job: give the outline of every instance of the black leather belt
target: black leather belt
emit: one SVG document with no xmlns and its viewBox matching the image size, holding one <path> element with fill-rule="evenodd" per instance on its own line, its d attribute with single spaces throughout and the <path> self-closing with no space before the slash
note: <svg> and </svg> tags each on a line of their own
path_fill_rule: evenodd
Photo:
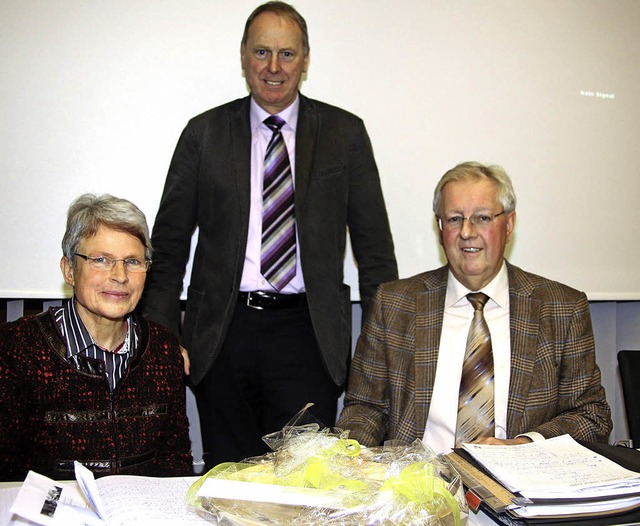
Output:
<svg viewBox="0 0 640 526">
<path fill-rule="evenodd" d="M 245 292 L 241 291 L 238 297 L 238 301 L 252 308 L 260 310 L 267 309 L 289 308 L 302 307 L 307 305 L 306 293 L 292 294 L 283 294 L 261 291 Z"/>
</svg>

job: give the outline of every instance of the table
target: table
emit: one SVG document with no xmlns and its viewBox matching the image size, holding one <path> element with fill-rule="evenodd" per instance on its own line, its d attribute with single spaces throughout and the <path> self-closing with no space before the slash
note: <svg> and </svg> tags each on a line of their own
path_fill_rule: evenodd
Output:
<svg viewBox="0 0 640 526">
<path fill-rule="evenodd" d="M 607 457 L 629 469 L 640 472 L 640 451 L 624 447 L 580 442 L 585 446 Z M 0 482 L 0 526 L 22 526 L 30 523 L 18 520 L 11 521 L 11 517 L 9 511 L 22 483 L 23 482 Z M 623 525 L 640 524 L 640 511 L 620 516 L 601 519 L 600 518 L 559 523 L 563 526 L 602 526 L 614 524 Z M 481 510 L 478 514 L 470 512 L 467 526 L 494 526 L 499 523 Z M 547 522 L 545 526 L 551 524 Z"/>
<path fill-rule="evenodd" d="M 22 482 L 0 482 L 0 526 L 25 526 L 30 523 L 18 519 L 11 522 L 11 516 L 9 510 L 18 492 Z M 477 514 L 470 513 L 467 526 L 495 526 L 495 522 L 482 511 Z"/>
<path fill-rule="evenodd" d="M 11 521 L 10 509 L 22 483 L 20 482 L 0 482 L 0 525 L 5 526 L 3 525 L 11 526 L 19 524 L 27 524 L 25 523 L 15 522 Z"/>
</svg>

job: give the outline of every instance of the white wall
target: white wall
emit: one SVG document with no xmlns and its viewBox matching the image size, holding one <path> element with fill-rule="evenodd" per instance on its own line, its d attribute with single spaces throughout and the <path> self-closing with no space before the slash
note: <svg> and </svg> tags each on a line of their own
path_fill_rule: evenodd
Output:
<svg viewBox="0 0 640 526">
<path fill-rule="evenodd" d="M 308 20 L 312 48 L 310 70 L 301 90 L 306 94 L 349 109 L 363 117 L 371 135 L 382 176 L 402 277 L 441 264 L 430 206 L 432 190 L 442 173 L 461 160 L 501 163 L 512 175 L 519 198 L 517 231 L 509 256 L 513 262 L 586 291 L 592 300 L 640 299 L 640 275 L 633 264 L 640 259 L 637 227 L 640 222 L 640 177 L 637 147 L 640 136 L 640 68 L 636 67 L 640 50 L 640 2 L 633 0 L 534 0 L 526 3 L 507 0 L 404 0 L 396 3 L 379 0 L 299 0 L 294 3 Z M 108 192 L 134 200 L 153 223 L 172 150 L 188 117 L 247 93 L 239 62 L 239 41 L 246 16 L 259 2 L 211 0 L 109 0 L 3 0 L 0 5 L 3 27 L 0 50 L 0 198 L 2 262 L 0 297 L 39 298 L 67 296 L 58 268 L 59 244 L 68 203 L 81 192 Z M 349 281 L 355 281 L 355 267 L 348 263 Z"/>
</svg>

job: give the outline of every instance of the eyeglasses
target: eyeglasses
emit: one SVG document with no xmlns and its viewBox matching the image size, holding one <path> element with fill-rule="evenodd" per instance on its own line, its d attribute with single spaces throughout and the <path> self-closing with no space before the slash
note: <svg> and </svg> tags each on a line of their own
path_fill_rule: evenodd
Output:
<svg viewBox="0 0 640 526">
<path fill-rule="evenodd" d="M 89 264 L 92 269 L 99 271 L 111 271 L 119 261 L 122 261 L 126 272 L 139 273 L 147 272 L 151 265 L 152 261 L 150 260 L 141 260 L 134 258 L 114 259 L 103 256 L 91 257 L 83 254 L 75 253 L 75 255 L 84 259 Z"/>
<path fill-rule="evenodd" d="M 491 226 L 494 222 L 496 218 L 506 213 L 504 210 L 501 212 L 493 215 L 480 213 L 465 217 L 460 215 L 443 218 L 438 217 L 439 226 L 441 230 L 452 231 L 457 231 L 463 229 L 464 221 L 467 220 L 478 229 L 482 230 Z"/>
</svg>

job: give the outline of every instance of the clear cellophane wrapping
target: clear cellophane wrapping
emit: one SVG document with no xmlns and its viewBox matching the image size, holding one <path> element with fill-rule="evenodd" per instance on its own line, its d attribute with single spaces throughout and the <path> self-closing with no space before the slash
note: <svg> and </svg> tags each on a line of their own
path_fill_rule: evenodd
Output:
<svg viewBox="0 0 640 526">
<path fill-rule="evenodd" d="M 418 441 L 408 445 L 386 445 L 368 449 L 348 437 L 348 431 L 324 428 L 316 423 L 301 425 L 288 425 L 279 432 L 263 437 L 273 452 L 239 462 L 220 464 L 198 479 L 189 490 L 186 501 L 215 524 L 304 526 L 311 525 L 350 526 L 372 525 L 433 526 L 458 526 L 466 524 L 468 514 L 460 476 L 448 462 Z M 310 489 L 301 490 L 328 497 L 329 505 L 286 504 L 262 501 L 252 483 Z M 197 494 L 209 478 L 247 483 L 247 491 L 235 498 L 217 498 Z"/>
</svg>

